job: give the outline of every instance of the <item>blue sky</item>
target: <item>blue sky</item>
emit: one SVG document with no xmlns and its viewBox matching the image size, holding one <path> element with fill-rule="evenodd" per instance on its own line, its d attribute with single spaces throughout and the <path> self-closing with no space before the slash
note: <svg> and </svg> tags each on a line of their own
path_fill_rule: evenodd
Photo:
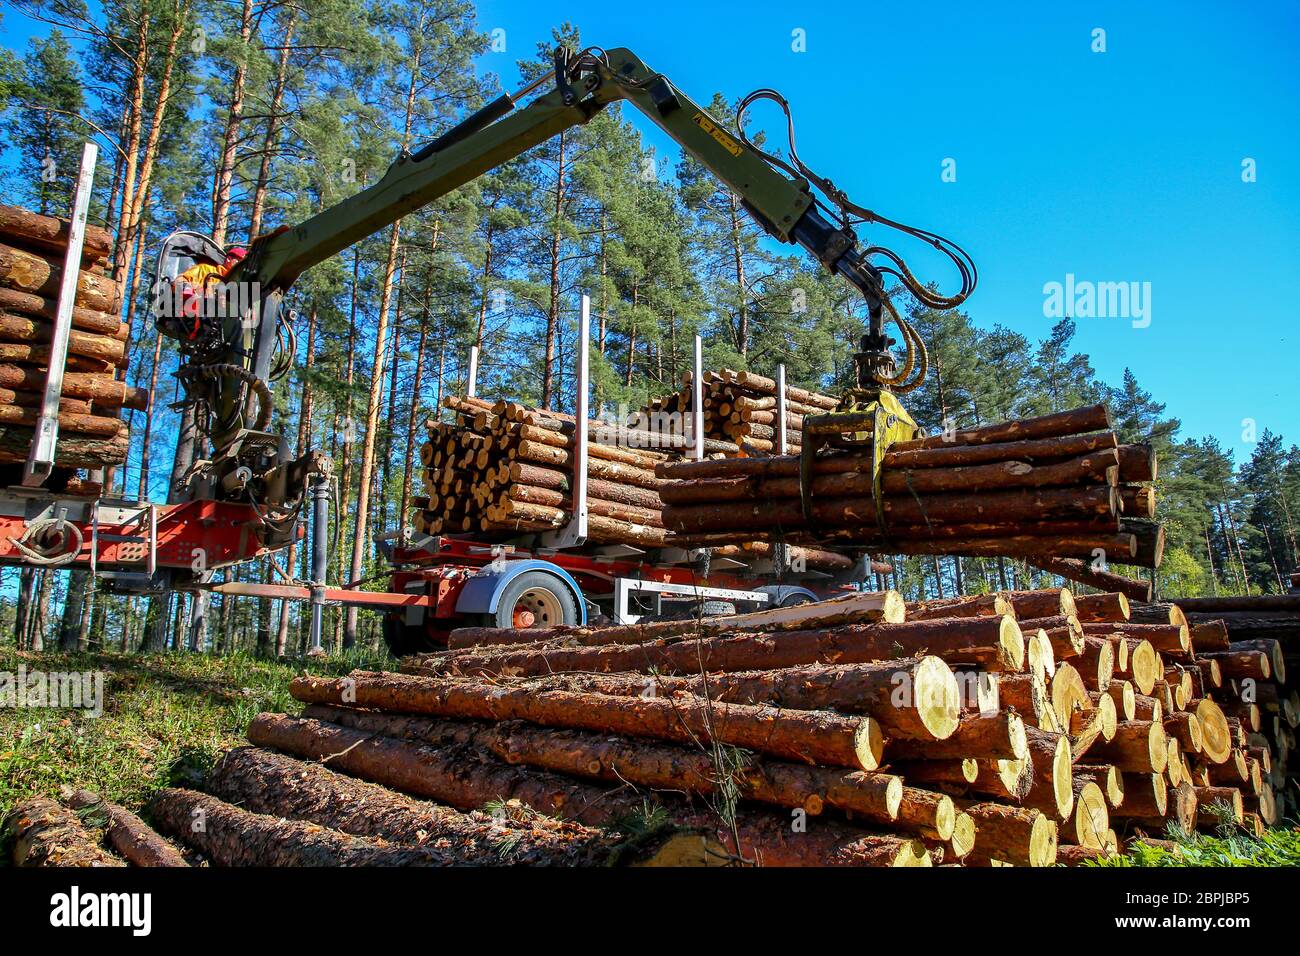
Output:
<svg viewBox="0 0 1300 956">
<path fill-rule="evenodd" d="M 793 104 L 802 159 L 870 209 L 950 236 L 972 252 L 982 280 L 967 309 L 982 327 L 1000 323 L 1037 339 L 1047 334 L 1043 285 L 1072 273 L 1080 280 L 1151 282 L 1151 323 L 1139 329 L 1127 318 L 1079 319 L 1076 346 L 1091 355 L 1099 375 L 1117 384 L 1125 366 L 1184 423 L 1184 436 L 1214 435 L 1244 459 L 1243 418 L 1300 442 L 1300 368 L 1296 302 L 1300 295 L 1300 5 L 1279 3 L 953 3 L 803 5 L 786 3 L 702 4 L 663 0 L 652 7 L 580 6 L 571 18 L 588 44 L 629 47 L 698 101 L 718 90 L 732 100 L 762 85 L 778 88 Z M 483 65 L 511 82 L 516 59 L 529 56 L 557 20 L 554 5 L 488 0 L 479 4 L 481 25 L 506 29 L 507 52 L 484 56 Z M 885 233 L 870 233 L 907 253 L 915 271 L 951 286 L 956 276 L 924 249 Z M 774 110 L 753 113 L 779 139 Z M 1094 28 L 1105 29 L 1106 52 L 1091 52 Z M 956 183 L 940 179 L 944 159 L 956 160 Z M 1244 158 L 1255 160 L 1257 182 L 1242 182 Z M 791 50 L 795 29 L 804 30 L 806 53 Z"/>
<path fill-rule="evenodd" d="M 1300 443 L 1300 393 L 1296 322 L 1300 277 L 1295 247 L 1300 225 L 1300 6 L 1293 3 L 954 3 L 801 5 L 785 3 L 704 4 L 663 0 L 651 6 L 575 4 L 568 15 L 588 44 L 629 47 L 694 98 L 706 102 L 716 90 L 733 100 L 759 86 L 777 87 L 793 104 L 802 158 L 869 209 L 950 236 L 968 249 L 981 269 L 981 285 L 966 307 L 982 327 L 1001 323 L 1037 340 L 1055 320 L 1044 315 L 1044 285 L 1072 274 L 1080 281 L 1151 283 L 1150 325 L 1136 329 L 1129 318 L 1079 318 L 1076 348 L 1089 353 L 1100 376 L 1117 384 L 1125 366 L 1184 423 L 1183 436 L 1213 435 L 1244 459 L 1243 418 Z M 512 89 L 517 59 L 528 57 L 566 15 L 556 5 L 488 0 L 478 4 L 481 27 L 505 29 L 507 49 L 481 60 Z M 917 273 L 950 288 L 955 276 L 925 248 L 885 232 L 867 234 L 904 252 Z M 6 45 L 21 47 L 32 27 L 9 7 L 4 18 Z M 773 112 L 758 107 L 754 117 L 779 136 Z M 648 141 L 671 153 L 671 145 L 645 122 Z M 1245 159 L 1253 159 L 1258 181 L 1242 182 Z M 1105 53 L 1091 51 L 1096 28 L 1105 30 Z M 955 160 L 956 182 L 940 178 L 947 159 Z M 791 49 L 794 30 L 803 30 L 806 52 Z"/>
</svg>

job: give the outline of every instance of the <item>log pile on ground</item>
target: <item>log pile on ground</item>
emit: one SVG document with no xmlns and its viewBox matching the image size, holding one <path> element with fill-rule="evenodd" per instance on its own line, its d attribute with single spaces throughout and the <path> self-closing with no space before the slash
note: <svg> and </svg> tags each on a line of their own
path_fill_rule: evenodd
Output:
<svg viewBox="0 0 1300 956">
<path fill-rule="evenodd" d="M 207 796 L 166 791 L 154 809 L 155 820 L 182 822 L 199 805 L 220 827 L 200 838 L 178 833 L 215 862 L 483 863 L 497 841 L 483 827 L 522 815 L 533 829 L 503 841 L 520 848 L 517 862 L 579 864 L 608 860 L 786 865 L 1037 865 L 1083 861 L 1116 850 L 1120 831 L 1152 832 L 1173 818 L 1189 828 L 1219 826 L 1224 813 L 1252 826 L 1249 780 L 1227 779 L 1251 754 L 1203 688 L 1187 631 L 1158 607 L 1135 614 L 1121 594 L 1074 599 L 1068 590 L 1050 589 L 907 604 L 891 591 L 720 619 L 550 631 L 468 630 L 448 651 L 405 659 L 401 673 L 355 671 L 343 678 L 299 677 L 290 693 L 306 706 L 299 717 L 262 713 L 249 726 L 250 747 L 229 754 L 210 777 Z"/>
<path fill-rule="evenodd" d="M 42 401 L 68 238 L 69 222 L 0 204 L 0 464 L 25 462 Z M 123 407 L 144 408 L 145 391 L 127 386 L 116 374 L 127 362 L 128 329 L 119 319 L 120 291 L 106 271 L 111 236 L 103 229 L 87 226 L 66 360 L 66 369 L 59 409 L 59 439 L 55 463 L 70 468 L 96 468 L 122 463 L 127 452 L 127 428 L 119 413 Z"/>
<path fill-rule="evenodd" d="M 723 369 L 704 373 L 702 404 L 705 438 L 732 444 L 745 451 L 769 454 L 775 450 L 778 436 L 777 382 L 756 373 Z M 834 409 L 838 403 L 836 398 L 787 385 L 786 394 L 787 452 L 797 453 L 802 445 L 803 420 L 805 416 L 823 414 Z M 655 423 L 670 415 L 673 422 L 689 421 L 693 410 L 692 372 L 687 371 L 682 390 L 652 400 L 641 412 L 644 420 Z"/>
<path fill-rule="evenodd" d="M 87 790 L 64 787 L 59 801 L 43 796 L 34 796 L 18 803 L 3 823 L 13 840 L 12 861 L 16 867 L 120 867 L 129 865 L 145 867 L 184 867 L 190 864 L 175 846 L 152 829 L 134 813 Z"/>
<path fill-rule="evenodd" d="M 1233 732 L 1244 735 L 1250 755 L 1259 764 L 1249 764 L 1253 794 L 1246 794 L 1246 803 L 1275 803 L 1274 815 L 1294 814 L 1300 805 L 1300 758 L 1296 749 L 1296 729 L 1300 724 L 1300 694 L 1296 692 L 1293 675 L 1300 674 L 1300 594 L 1179 599 L 1175 603 L 1189 622 L 1202 668 L 1213 668 L 1208 692 L 1235 721 Z M 1272 789 L 1255 787 L 1257 776 Z"/>
<path fill-rule="evenodd" d="M 1233 648 L 1221 620 L 1188 625 L 1174 604 L 1133 604 L 1118 592 L 1075 596 L 1066 589 L 1047 589 L 904 603 L 895 592 L 853 594 L 830 602 L 699 621 L 532 631 L 471 629 L 443 652 L 404 659 L 401 673 L 355 671 L 341 678 L 299 676 L 289 690 L 305 706 L 299 716 L 260 713 L 247 730 L 251 746 L 227 753 L 208 776 L 204 792 L 163 790 L 149 807 L 156 825 L 213 865 L 948 865 L 975 866 L 1077 864 L 1117 851 L 1123 837 L 1160 836 L 1171 823 L 1186 829 L 1259 828 L 1278 822 L 1294 799 L 1276 780 L 1287 738 L 1258 736 L 1235 693 L 1277 648 Z M 1285 700 L 1279 672 L 1267 678 Z"/>
<path fill-rule="evenodd" d="M 878 505 L 871 475 L 870 451 L 828 450 L 815 460 L 808 516 L 800 497 L 800 456 L 659 463 L 664 523 L 679 544 L 724 544 L 752 535 L 755 525 L 772 529 L 771 534 L 795 544 L 815 546 L 856 545 L 888 553 L 1095 559 L 1099 549 L 1112 562 L 1157 568 L 1163 553 L 1163 531 L 1154 521 L 1155 456 L 1148 446 L 1121 444 L 1112 430 L 1109 409 L 1098 406 L 891 444 L 883 456 Z"/>
</svg>

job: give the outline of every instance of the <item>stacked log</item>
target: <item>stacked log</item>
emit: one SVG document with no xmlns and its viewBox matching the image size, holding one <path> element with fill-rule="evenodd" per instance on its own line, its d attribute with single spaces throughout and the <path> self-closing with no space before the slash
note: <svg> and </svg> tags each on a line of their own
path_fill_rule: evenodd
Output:
<svg viewBox="0 0 1300 956">
<path fill-rule="evenodd" d="M 415 529 L 431 534 L 472 533 L 499 538 L 553 531 L 566 525 L 571 518 L 575 424 L 571 416 L 504 401 L 492 403 L 480 399 L 451 397 L 444 404 L 454 414 L 453 422 L 428 422 L 429 441 L 421 450 L 425 495 L 416 502 Z M 588 436 L 588 538 L 593 542 L 660 547 L 666 543 L 654 467 L 667 456 L 661 449 L 636 447 L 654 436 L 633 435 L 604 423 L 590 422 Z"/>
<path fill-rule="evenodd" d="M 0 205 L 0 464 L 25 462 L 42 404 L 70 223 L 13 206 Z M 144 390 L 128 387 L 116 374 L 127 364 L 128 329 L 119 319 L 120 290 L 108 274 L 106 260 L 112 240 L 105 229 L 87 226 L 72 316 L 59 414 L 59 436 L 55 463 L 70 468 L 96 468 L 122 463 L 127 452 L 127 428 L 119 413 L 123 407 L 142 409 L 148 397 Z"/>
<path fill-rule="evenodd" d="M 830 450 L 815 459 L 808 514 L 801 499 L 799 456 L 659 463 L 664 522 L 681 542 L 722 544 L 732 537 L 751 536 L 756 525 L 797 545 L 825 546 L 846 543 L 892 553 L 917 554 L 1001 555 L 1032 558 L 1083 558 L 1094 562 L 1099 552 L 1110 562 L 1157 568 L 1163 553 L 1163 530 L 1153 521 L 1154 493 L 1145 485 L 1155 474 L 1154 456 L 1146 446 L 1121 445 L 1111 427 L 1109 409 L 1101 405 L 893 444 L 883 453 L 878 502 L 868 450 Z"/>
<path fill-rule="evenodd" d="M 703 377 L 702 406 L 705 434 L 708 439 L 732 443 L 743 451 L 770 454 L 775 450 L 778 437 L 777 382 L 754 372 L 724 370 L 706 372 Z M 797 453 L 802 445 L 803 420 L 805 416 L 823 414 L 834 409 L 838 403 L 834 397 L 787 385 L 786 392 L 786 429 L 787 451 Z M 692 372 L 684 373 L 682 390 L 651 400 L 641 412 L 642 419 L 653 422 L 667 415 L 675 421 L 688 420 L 693 411 Z"/>
<path fill-rule="evenodd" d="M 121 867 L 130 865 L 145 867 L 184 867 L 190 865 L 184 855 L 173 845 L 132 812 L 87 790 L 64 787 L 59 801 L 38 795 L 19 802 L 3 822 L 13 842 L 12 861 L 16 867 Z"/>
<path fill-rule="evenodd" d="M 1200 671 L 1190 676 L 1226 713 L 1234 746 L 1233 758 L 1212 781 L 1216 784 L 1226 783 L 1241 789 L 1243 810 L 1249 820 L 1254 814 L 1271 824 L 1300 808 L 1300 759 L 1296 752 L 1296 730 L 1300 723 L 1300 696 L 1295 689 L 1294 675 L 1300 672 L 1300 595 L 1257 595 L 1175 599 L 1173 607 L 1188 621 Z M 1237 758 L 1238 746 L 1245 756 Z"/>
</svg>

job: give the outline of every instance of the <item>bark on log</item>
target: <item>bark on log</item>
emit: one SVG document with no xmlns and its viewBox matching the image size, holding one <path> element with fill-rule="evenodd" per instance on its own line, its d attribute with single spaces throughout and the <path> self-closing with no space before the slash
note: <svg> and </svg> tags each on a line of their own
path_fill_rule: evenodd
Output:
<svg viewBox="0 0 1300 956">
<path fill-rule="evenodd" d="M 369 707 L 392 711 L 484 720 L 522 719 L 539 725 L 617 733 L 689 743 L 711 741 L 751 749 L 787 760 L 873 770 L 879 766 L 883 743 L 879 724 L 867 716 L 851 718 L 826 712 L 789 711 L 768 707 L 714 703 L 688 694 L 670 699 L 610 696 L 560 691 L 536 691 L 455 680 L 355 671 L 346 678 L 328 679 L 300 676 L 289 685 L 292 696 L 304 702 Z"/>
<path fill-rule="evenodd" d="M 64 375 L 62 394 L 74 398 L 91 400 L 103 407 L 123 407 L 143 410 L 147 404 L 148 394 L 147 390 L 127 386 L 124 382 L 103 375 L 69 372 Z M 43 392 L 46 379 L 46 370 L 20 366 L 0 364 L 0 386 L 37 393 Z"/>
<path fill-rule="evenodd" d="M 1057 825 L 1038 810 L 1008 806 L 998 803 L 983 802 L 963 805 L 962 809 L 973 818 L 977 829 L 976 845 L 966 861 L 974 865 L 991 865 L 995 860 L 1012 864 L 1040 867 L 1053 865 L 1056 859 L 1058 832 Z"/>
<path fill-rule="evenodd" d="M 188 867 L 189 863 L 178 850 L 153 830 L 135 814 L 116 804 L 102 800 L 98 794 L 81 788 L 70 792 L 63 800 L 73 809 L 82 812 L 82 819 L 96 827 L 104 829 L 105 835 L 115 850 L 131 864 L 143 867 Z"/>
<path fill-rule="evenodd" d="M 74 436 L 60 437 L 56 454 L 57 464 L 67 467 L 96 469 L 120 464 L 125 460 L 127 452 L 127 440 L 124 434 L 111 438 Z M 28 427 L 0 425 L 0 463 L 22 463 L 26 461 L 34 430 Z"/>
<path fill-rule="evenodd" d="M 1107 592 L 1097 594 L 1075 595 L 1076 615 L 1081 623 L 1122 622 L 1130 619 L 1131 606 L 1127 597 L 1121 592 Z"/>
<path fill-rule="evenodd" d="M 940 658 L 928 656 L 915 660 L 903 660 L 871 664 L 813 665 L 766 671 L 712 674 L 705 677 L 666 678 L 650 677 L 671 691 L 683 690 L 727 703 L 763 704 L 800 710 L 828 710 L 872 715 L 879 723 L 887 739 L 943 740 L 952 735 L 958 725 L 960 698 L 958 683 L 950 668 Z M 634 679 L 634 684 L 644 684 L 646 679 Z"/>
<path fill-rule="evenodd" d="M 650 642 L 642 645 L 507 651 L 498 653 L 436 655 L 416 659 L 407 669 L 420 673 L 437 674 L 534 676 L 565 671 L 617 672 L 623 671 L 683 674 L 764 670 L 820 663 L 861 663 L 895 659 L 911 653 L 930 653 L 952 664 L 982 665 L 989 670 L 1019 672 L 1024 668 L 1025 643 L 1019 627 L 1011 617 L 978 618 L 844 626 L 835 629 L 791 631 L 776 635 L 744 633 L 693 640 Z"/>
<path fill-rule="evenodd" d="M 0 243 L 0 284 L 18 291 L 48 297 L 57 297 L 61 282 L 62 262 L 53 263 L 40 256 L 15 247 Z M 82 270 L 77 281 L 76 304 L 94 311 L 109 312 L 115 308 L 117 296 L 116 286 L 110 279 Z"/>
<path fill-rule="evenodd" d="M 1069 737 L 1063 733 L 1054 733 L 1032 727 L 1026 728 L 1027 744 L 1026 756 L 1032 765 L 1032 779 L 1030 789 L 1022 801 L 1024 805 L 1040 810 L 1059 820 L 1069 820 L 1074 808 L 1074 795 L 1072 764 L 1072 753 Z"/>
<path fill-rule="evenodd" d="M 57 299 L 6 288 L 0 287 L 0 310 L 52 321 L 57 317 Z M 73 305 L 71 324 L 73 328 L 106 335 L 120 336 L 123 324 L 116 314 L 88 309 Z"/>
<path fill-rule="evenodd" d="M 36 249 L 60 254 L 60 261 L 67 248 L 70 236 L 70 220 L 43 215 L 21 207 L 0 204 L 0 237 Z M 86 224 L 83 235 L 83 259 L 91 262 L 104 260 L 110 252 L 113 237 L 108 230 L 93 224 Z"/>
<path fill-rule="evenodd" d="M 354 836 L 310 823 L 262 815 L 243 810 L 211 796 L 193 791 L 168 788 L 159 792 L 150 803 L 151 814 L 165 830 L 206 856 L 215 865 L 225 867 L 254 866 L 450 866 L 460 862 L 452 851 L 432 845 L 415 846 L 395 844 Z M 196 815 L 204 820 L 202 828 L 193 826 Z"/>
<path fill-rule="evenodd" d="M 74 328 L 69 331 L 67 350 L 68 354 L 81 356 L 121 366 L 125 361 L 125 343 L 118 336 L 93 333 Z M 54 328 L 53 323 L 0 312 L 0 341 L 47 345 L 52 341 Z"/>
<path fill-rule="evenodd" d="M 819 602 L 734 615 L 605 627 L 538 629 L 460 628 L 453 630 L 449 638 L 449 648 L 457 648 L 494 644 L 527 643 L 559 637 L 583 646 L 644 643 L 682 635 L 705 636 L 732 633 L 744 630 L 769 631 L 803 629 L 809 626 L 828 627 L 841 624 L 874 622 L 901 623 L 906 615 L 905 605 L 897 591 L 856 593 Z"/>
<path fill-rule="evenodd" d="M 987 716 L 969 715 L 963 718 L 952 735 L 940 741 L 890 740 L 887 752 L 890 760 L 957 759 L 972 757 L 979 759 L 1024 759 L 1027 754 L 1027 733 L 1022 717 L 1010 711 Z"/>
<path fill-rule="evenodd" d="M 891 447 L 906 450 L 937 448 L 955 445 L 982 445 L 997 442 L 1009 442 L 1074 435 L 1095 431 L 1111 430 L 1114 421 L 1106 404 L 1098 404 L 1051 414 L 962 430 L 949 434 L 940 434 L 921 439 L 896 443 Z"/>
<path fill-rule="evenodd" d="M 1150 581 L 1132 579 L 1112 572 L 1094 568 L 1091 562 L 1074 558 L 1045 557 L 1033 559 L 1030 563 L 1044 570 L 1070 580 L 1097 588 L 1104 591 L 1114 591 L 1122 593 L 1130 600 L 1147 601 L 1151 599 L 1153 586 Z"/>
<path fill-rule="evenodd" d="M 897 776 L 757 759 L 752 755 L 721 773 L 712 754 L 695 748 L 657 743 L 604 733 L 539 728 L 516 721 L 483 726 L 415 717 L 406 717 L 314 704 L 303 711 L 305 716 L 351 728 L 430 744 L 465 743 L 485 749 L 508 764 L 524 764 L 567 775 L 672 792 L 684 792 L 711 797 L 724 785 L 733 786 L 740 797 L 781 807 L 800 808 L 815 816 L 829 806 L 881 824 L 891 824 L 896 818 L 903 793 L 902 780 Z"/>
<path fill-rule="evenodd" d="M 249 746 L 227 752 L 208 775 L 205 788 L 218 798 L 253 812 L 309 822 L 360 837 L 377 838 L 400 844 L 441 846 L 450 850 L 462 865 L 601 865 L 617 857 L 618 841 L 604 831 L 532 814 L 520 821 L 505 813 L 464 812 L 418 800 L 371 783 L 335 773 L 318 763 L 298 760 L 273 752 Z"/>
<path fill-rule="evenodd" d="M 1167 739 L 1162 725 L 1153 721 L 1120 722 L 1113 740 L 1095 742 L 1089 752 L 1089 759 L 1094 762 L 1112 763 L 1125 773 L 1164 773 L 1168 758 Z"/>
<path fill-rule="evenodd" d="M 97 840 L 83 825 L 75 813 L 46 796 L 35 796 L 18 803 L 6 817 L 5 825 L 13 841 L 12 862 L 16 867 L 122 867 L 125 863 L 100 847 Z"/>
</svg>

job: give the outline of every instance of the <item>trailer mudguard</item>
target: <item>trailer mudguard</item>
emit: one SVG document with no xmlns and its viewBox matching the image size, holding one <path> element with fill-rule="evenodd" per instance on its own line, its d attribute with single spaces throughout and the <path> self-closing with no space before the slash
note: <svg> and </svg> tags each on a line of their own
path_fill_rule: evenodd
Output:
<svg viewBox="0 0 1300 956">
<path fill-rule="evenodd" d="M 819 596 L 807 588 L 795 585 L 765 585 L 753 589 L 756 591 L 768 594 L 770 598 L 769 607 L 780 607 L 788 600 L 797 596 L 804 596 L 813 602 L 821 600 Z"/>
<path fill-rule="evenodd" d="M 577 605 L 580 625 L 587 624 L 586 604 L 581 588 L 570 574 L 555 564 L 543 560 L 530 559 L 506 562 L 500 567 L 486 566 L 467 580 L 461 591 L 456 604 L 456 613 L 495 613 L 503 590 L 517 575 L 530 571 L 541 571 L 552 575 L 571 592 Z"/>
</svg>

